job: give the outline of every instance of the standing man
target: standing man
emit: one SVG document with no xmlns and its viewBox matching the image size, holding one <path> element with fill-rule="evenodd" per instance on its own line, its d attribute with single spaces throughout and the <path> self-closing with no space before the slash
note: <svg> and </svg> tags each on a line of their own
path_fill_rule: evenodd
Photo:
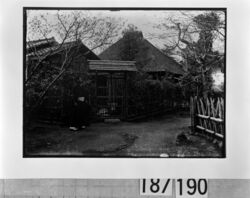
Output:
<svg viewBox="0 0 250 198">
<path fill-rule="evenodd" d="M 86 127 L 90 125 L 90 122 L 91 108 L 86 99 L 86 94 L 82 91 L 81 87 L 80 90 L 77 90 L 75 95 L 76 97 L 74 98 L 73 105 L 71 111 L 71 118 L 70 125 L 69 129 L 75 131 L 86 128 Z"/>
</svg>

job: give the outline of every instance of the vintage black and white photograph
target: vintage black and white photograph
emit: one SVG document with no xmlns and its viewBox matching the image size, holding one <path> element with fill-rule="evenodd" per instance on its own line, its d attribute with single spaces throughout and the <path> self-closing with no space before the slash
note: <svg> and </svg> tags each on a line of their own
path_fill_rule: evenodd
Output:
<svg viewBox="0 0 250 198">
<path fill-rule="evenodd" d="M 23 12 L 23 157 L 127 157 L 188 158 L 226 158 L 225 125 L 226 47 L 226 8 L 208 8 L 182 9 L 162 8 L 53 8 L 24 7 Z M 210 198 L 219 196 L 206 196 Z"/>
<path fill-rule="evenodd" d="M 130 198 L 162 198 L 160 197 L 174 198 L 245 198 L 249 197 L 250 189 L 250 180 L 244 179 L 168 179 L 153 179 L 0 179 L 0 197 L 3 198 L 76 198 L 104 198 L 108 197 L 113 198 L 121 198 L 125 197 Z"/>
</svg>

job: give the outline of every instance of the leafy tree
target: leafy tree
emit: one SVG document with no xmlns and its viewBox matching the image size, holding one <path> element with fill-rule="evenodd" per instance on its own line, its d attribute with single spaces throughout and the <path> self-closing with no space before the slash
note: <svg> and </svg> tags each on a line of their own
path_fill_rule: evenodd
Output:
<svg viewBox="0 0 250 198">
<path fill-rule="evenodd" d="M 213 50 L 213 46 L 214 36 L 213 31 L 217 30 L 220 23 L 219 17 L 213 12 L 197 15 L 193 20 L 199 29 L 199 37 L 198 41 L 193 43 L 192 45 L 188 44 L 185 51 L 184 51 L 188 67 L 188 71 L 187 75 L 183 78 L 183 82 L 186 83 L 188 78 L 188 81 L 195 85 L 196 91 L 195 95 L 201 95 L 206 96 L 211 93 L 212 81 L 211 72 L 213 67 L 218 66 L 223 61 L 223 57 L 217 52 Z M 191 85 L 186 87 L 190 90 L 194 90 Z"/>
<path fill-rule="evenodd" d="M 187 96 L 192 95 L 200 95 L 207 96 L 211 91 L 211 87 L 212 83 L 211 74 L 212 68 L 223 65 L 224 55 L 214 50 L 214 41 L 219 39 L 222 44 L 225 40 L 225 21 L 223 17 L 224 12 L 215 12 L 205 12 L 195 16 L 190 16 L 185 12 L 181 13 L 189 18 L 188 22 L 184 21 L 186 20 L 179 21 L 170 17 L 168 20 L 169 23 L 174 24 L 172 26 L 168 25 L 167 27 L 175 31 L 176 33 L 176 37 L 174 42 L 172 46 L 166 46 L 165 52 L 167 53 L 175 51 L 175 53 L 178 51 L 182 58 L 182 63 L 187 72 L 183 77 L 180 82 Z"/>
</svg>

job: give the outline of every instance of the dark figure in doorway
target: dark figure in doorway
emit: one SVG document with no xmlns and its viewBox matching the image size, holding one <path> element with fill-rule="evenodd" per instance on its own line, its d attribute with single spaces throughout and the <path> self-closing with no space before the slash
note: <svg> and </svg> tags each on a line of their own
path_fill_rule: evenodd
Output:
<svg viewBox="0 0 250 198">
<path fill-rule="evenodd" d="M 70 124 L 70 130 L 72 130 L 76 131 L 80 129 L 83 129 L 90 125 L 90 118 L 91 108 L 89 104 L 87 103 L 86 98 L 85 96 L 78 96 L 74 102 L 73 101 L 73 105 L 71 109 Z"/>
</svg>

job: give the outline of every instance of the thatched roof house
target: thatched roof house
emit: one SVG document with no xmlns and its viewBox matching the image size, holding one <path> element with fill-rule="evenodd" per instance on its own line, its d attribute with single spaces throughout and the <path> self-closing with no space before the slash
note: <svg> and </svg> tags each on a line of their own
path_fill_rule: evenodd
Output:
<svg viewBox="0 0 250 198">
<path fill-rule="evenodd" d="M 184 71 L 181 65 L 175 61 L 172 57 L 170 57 L 165 54 L 146 39 L 142 37 L 141 37 L 139 42 L 141 46 L 138 53 L 139 54 L 141 54 L 135 58 L 135 61 L 143 61 L 144 65 L 143 64 L 142 70 L 151 73 L 167 72 L 176 75 L 180 75 L 184 74 Z M 101 53 L 99 55 L 100 58 L 106 60 L 122 60 L 121 57 L 121 53 L 122 47 L 126 41 L 125 41 L 124 37 L 123 37 L 115 43 Z"/>
</svg>

